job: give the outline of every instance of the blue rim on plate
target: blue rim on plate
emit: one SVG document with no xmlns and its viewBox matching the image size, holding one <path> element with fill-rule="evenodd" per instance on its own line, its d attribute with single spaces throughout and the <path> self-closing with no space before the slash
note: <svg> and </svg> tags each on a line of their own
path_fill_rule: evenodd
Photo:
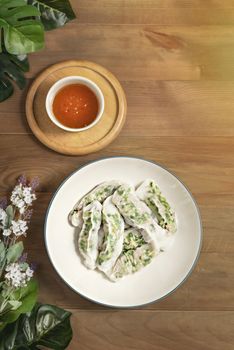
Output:
<svg viewBox="0 0 234 350">
<path fill-rule="evenodd" d="M 46 213 L 44 225 L 44 240 L 47 254 L 52 265 L 54 269 L 59 276 L 66 285 L 73 291 L 81 296 L 85 299 L 99 305 L 111 308 L 118 309 L 135 309 L 152 304 L 158 302 L 162 300 L 173 293 L 186 281 L 193 271 L 198 261 L 201 251 L 203 237 L 203 233 L 202 222 L 199 208 L 195 199 L 190 191 L 187 187 L 174 173 L 170 171 L 165 167 L 158 163 L 157 162 L 145 159 L 143 157 L 127 156 L 112 156 L 108 157 L 103 157 L 96 160 L 90 161 L 86 163 L 74 171 L 64 179 L 55 192 L 52 197 L 48 206 Z M 172 290 L 167 293 L 163 296 L 152 301 L 138 305 L 134 306 L 118 306 L 102 303 L 95 300 L 86 296 L 79 292 L 69 285 L 60 274 L 53 262 L 51 258 L 47 244 L 46 235 L 46 231 L 47 221 L 50 209 L 55 198 L 57 194 L 61 188 L 69 179 L 73 175 L 83 168 L 91 164 L 96 163 L 102 160 L 112 159 L 115 158 L 126 158 L 140 160 L 156 165 L 160 167 L 169 173 L 177 179 L 186 190 L 189 194 L 196 208 L 198 214 L 199 222 L 200 233 L 199 242 L 199 246 L 196 257 L 194 261 L 192 266 L 182 281 Z"/>
</svg>

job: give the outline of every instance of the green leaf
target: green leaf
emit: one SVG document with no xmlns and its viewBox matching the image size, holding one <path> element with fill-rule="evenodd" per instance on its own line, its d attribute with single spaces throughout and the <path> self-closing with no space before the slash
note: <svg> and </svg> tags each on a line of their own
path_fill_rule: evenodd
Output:
<svg viewBox="0 0 234 350">
<path fill-rule="evenodd" d="M 9 300 L 8 303 L 11 307 L 12 310 L 15 310 L 19 308 L 22 304 L 22 302 L 15 300 Z"/>
<path fill-rule="evenodd" d="M 36 51 L 44 47 L 44 31 L 41 22 L 36 19 L 36 17 L 41 15 L 37 8 L 26 4 L 25 0 L 0 0 L 0 32 L 2 32 L 2 37 L 0 40 L 0 53 L 3 45 L 9 53 L 17 55 L 25 54 L 27 53 Z"/>
<path fill-rule="evenodd" d="M 10 294 L 10 300 L 13 301 L 17 301 L 21 302 L 21 304 L 16 310 L 12 310 L 5 314 L 0 318 L 0 321 L 4 323 L 5 326 L 7 323 L 11 323 L 18 319 L 19 316 L 32 310 L 37 300 L 38 292 L 38 285 L 35 279 L 31 279 L 28 283 L 26 287 L 23 287 L 16 290 Z"/>
<path fill-rule="evenodd" d="M 7 209 L 6 207 L 7 219 L 7 223 L 6 227 L 10 227 L 11 225 L 12 220 L 14 219 L 14 214 L 15 216 L 14 210 L 12 206 L 13 205 L 8 205 Z"/>
<path fill-rule="evenodd" d="M 0 242 L 0 280 L 3 273 L 6 262 L 6 250 L 5 246 L 3 242 Z M 4 282 L 0 282 L 0 288 L 3 283 Z"/>
<path fill-rule="evenodd" d="M 1 240 L 0 243 L 0 256 L 2 253 L 3 252 L 5 251 L 5 246 L 3 242 Z"/>
<path fill-rule="evenodd" d="M 14 309 L 16 305 L 17 304 L 14 304 L 15 299 L 11 302 L 7 301 L 5 297 L 3 296 L 1 296 L 0 301 L 0 319 L 2 319 L 2 315 Z M 19 302 L 17 301 L 16 301 L 17 303 Z M 19 304 L 18 306 L 20 306 Z"/>
<path fill-rule="evenodd" d="M 0 322 L 0 326 L 1 335 L 0 340 L 0 350 L 14 350 L 16 349 L 15 344 L 16 337 L 19 330 L 18 331 L 18 326 L 19 326 L 18 322 L 16 322 L 11 325 L 7 327 L 2 331 L 1 324 Z"/>
<path fill-rule="evenodd" d="M 8 248 L 6 258 L 7 258 L 7 262 L 8 264 L 16 262 L 20 257 L 22 254 L 24 249 L 23 242 L 21 241 L 19 242 L 18 242 Z"/>
<path fill-rule="evenodd" d="M 1 241 L 0 242 L 0 268 L 1 270 L 1 265 L 4 260 L 5 260 L 6 250 L 4 243 Z"/>
<path fill-rule="evenodd" d="M 0 300 L 0 319 L 2 319 L 3 314 L 4 314 L 12 310 L 16 310 L 17 308 L 21 306 L 22 303 L 16 300 L 7 300 L 3 297 L 1 297 Z"/>
<path fill-rule="evenodd" d="M 72 331 L 70 323 L 70 319 L 71 313 L 52 305 L 43 305 L 37 304 L 30 313 L 23 315 L 14 323 L 8 326 L 3 330 L 0 342 L 0 350 L 6 350 L 22 348 L 23 349 L 38 349 L 43 346 L 49 349 L 62 350 L 66 349 L 72 338 Z"/>
<path fill-rule="evenodd" d="M 30 4 L 34 6 L 39 10 L 41 14 L 40 18 L 44 26 L 45 30 L 50 30 L 63 26 L 69 21 L 75 18 L 76 17 L 68 0 L 28 0 L 28 4 Z"/>
<path fill-rule="evenodd" d="M 20 89 L 24 88 L 26 84 L 26 80 L 23 73 L 29 70 L 29 65 L 28 61 L 27 56 L 15 56 L 5 52 L 0 54 L 0 103 L 9 97 L 10 97 L 14 90 L 13 85 L 9 78 L 13 80 L 17 84 Z"/>
<path fill-rule="evenodd" d="M 12 218 L 13 218 L 14 214 L 14 211 L 12 205 L 8 205 L 10 206 L 7 206 L 6 210 L 5 210 L 8 216 Z"/>
<path fill-rule="evenodd" d="M 10 226 L 12 221 L 14 217 L 14 210 L 12 206 L 13 205 L 9 205 L 6 209 L 6 211 L 8 218 L 8 227 Z"/>
</svg>

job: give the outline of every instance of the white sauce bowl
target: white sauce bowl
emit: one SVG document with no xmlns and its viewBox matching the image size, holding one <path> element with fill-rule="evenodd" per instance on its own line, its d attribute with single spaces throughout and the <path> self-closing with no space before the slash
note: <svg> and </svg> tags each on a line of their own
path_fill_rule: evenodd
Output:
<svg viewBox="0 0 234 350">
<path fill-rule="evenodd" d="M 66 131 L 73 132 L 78 132 L 87 130 L 96 125 L 103 115 L 105 103 L 103 94 L 100 88 L 92 81 L 84 77 L 78 76 L 69 76 L 59 80 L 54 84 L 52 86 L 48 92 L 46 98 L 46 110 L 49 117 L 54 124 L 60 128 Z M 53 112 L 53 102 L 56 95 L 62 88 L 66 86 L 72 84 L 81 84 L 86 86 L 94 93 L 97 98 L 99 107 L 97 115 L 94 121 L 90 124 L 84 127 L 80 128 L 74 128 L 68 127 L 59 122 L 55 116 Z"/>
</svg>

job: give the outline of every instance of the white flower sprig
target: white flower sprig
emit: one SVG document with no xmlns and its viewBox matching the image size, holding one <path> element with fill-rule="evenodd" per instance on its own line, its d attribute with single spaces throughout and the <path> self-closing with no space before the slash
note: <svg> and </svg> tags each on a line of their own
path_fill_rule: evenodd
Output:
<svg viewBox="0 0 234 350">
<path fill-rule="evenodd" d="M 4 238 L 5 244 L 11 241 L 16 242 L 17 238 L 23 235 L 26 236 L 28 228 L 28 223 L 32 214 L 32 210 L 28 208 L 30 208 L 36 199 L 35 190 L 38 184 L 38 180 L 34 179 L 31 183 L 27 183 L 25 176 L 21 176 L 18 181 L 18 184 L 14 188 L 10 197 L 11 205 L 6 208 L 6 204 L 1 205 L 0 210 L 0 229 Z"/>
<path fill-rule="evenodd" d="M 36 198 L 36 196 L 32 189 L 33 188 L 29 186 L 25 186 L 21 183 L 17 184 L 19 185 L 16 185 L 13 191 L 10 199 L 12 204 L 18 209 L 20 214 L 24 214 L 28 207 L 32 205 L 32 203 Z"/>
<path fill-rule="evenodd" d="M 16 221 L 12 220 L 12 224 L 11 229 L 14 235 L 17 236 L 26 235 L 26 233 L 28 229 L 27 222 L 23 220 L 20 220 L 20 219 Z"/>
<path fill-rule="evenodd" d="M 25 176 L 21 176 L 18 181 L 11 194 L 9 206 L 6 198 L 0 199 L 0 331 L 7 323 L 7 315 L 12 313 L 18 317 L 23 312 L 28 311 L 32 308 L 36 301 L 37 295 L 37 285 L 33 278 L 35 265 L 27 263 L 27 254 L 24 253 L 24 246 L 22 236 L 26 236 L 30 219 L 32 214 L 32 210 L 31 206 L 36 199 L 35 190 L 38 184 L 37 178 L 30 182 L 27 181 Z M 19 308 L 24 305 L 23 309 Z"/>
<path fill-rule="evenodd" d="M 34 271 L 26 263 L 22 263 L 16 262 L 17 263 L 12 263 L 6 266 L 5 271 L 5 280 L 7 284 L 8 285 L 15 288 L 24 287 L 28 284 L 27 283 L 33 276 Z"/>
<path fill-rule="evenodd" d="M 21 176 L 13 190 L 10 197 L 10 203 L 8 206 L 6 198 L 0 199 L 0 291 L 5 298 L 2 302 L 2 304 L 0 299 L 0 316 L 7 304 L 7 300 L 12 296 L 11 292 L 16 289 L 26 287 L 33 276 L 34 268 L 26 262 L 27 258 L 26 254 L 23 254 L 23 244 L 21 240 L 22 236 L 26 236 L 28 230 L 28 226 L 32 213 L 31 206 L 36 199 L 35 190 L 38 184 L 38 180 L 35 179 L 30 182 L 27 181 L 25 176 Z"/>
</svg>

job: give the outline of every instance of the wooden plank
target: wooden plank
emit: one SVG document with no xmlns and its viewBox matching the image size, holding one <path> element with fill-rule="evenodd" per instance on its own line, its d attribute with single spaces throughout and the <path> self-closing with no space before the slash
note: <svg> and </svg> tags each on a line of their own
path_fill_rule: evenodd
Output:
<svg viewBox="0 0 234 350">
<path fill-rule="evenodd" d="M 70 350 L 104 350 L 102 349 L 115 350 L 127 349 L 136 350 L 172 350 L 176 349 L 183 350 L 193 349 L 206 350 L 218 350 L 222 349 L 229 350 L 233 350 L 234 340 L 233 330 L 234 322 L 234 312 L 228 312 L 159 312 L 139 311 L 78 311 L 73 314 L 73 326 L 75 331 L 75 335 L 72 343 L 69 347 Z"/>
<path fill-rule="evenodd" d="M 115 26 L 111 25 L 105 26 L 81 26 L 76 21 L 63 28 L 65 35 L 61 36 L 58 31 L 47 33 L 46 39 L 49 50 L 45 53 L 37 53 L 31 56 L 35 61 L 31 71 L 33 75 L 50 63 L 63 59 L 74 58 L 94 60 L 112 70 L 122 80 L 197 80 L 201 78 L 206 78 L 206 70 L 209 79 L 214 79 L 217 72 L 219 80 L 229 80 L 234 78 L 232 64 L 234 57 L 234 50 L 231 49 L 234 30 L 233 26 L 203 26 L 199 27 L 189 26 L 185 27 L 177 26 L 170 27 L 164 26 Z M 66 51 L 62 55 L 58 53 L 60 47 L 66 46 Z"/>
<path fill-rule="evenodd" d="M 144 129 L 144 134 L 149 137 L 162 136 L 199 136 L 234 136 L 233 121 L 231 117 L 234 113 L 234 106 L 233 102 L 234 90 L 234 82 L 191 82 L 179 81 L 155 82 L 151 81 L 145 82 L 138 81 L 134 82 L 128 81 L 123 81 L 122 84 L 127 96 L 128 106 L 127 120 L 122 132 L 122 136 L 129 136 L 134 137 L 138 135 L 139 131 Z M 0 134 L 27 134 L 31 132 L 27 124 L 23 109 L 20 105 L 21 98 L 21 94 L 17 91 L 12 98 L 2 104 L 0 115 Z"/>
<path fill-rule="evenodd" d="M 220 26 L 180 26 L 138 25 L 84 25 L 80 25 L 78 21 L 74 21 L 61 29 L 46 33 L 46 40 L 47 50 L 30 55 L 31 61 L 31 69 L 28 76 L 33 77 L 50 64 L 67 59 L 85 59 L 94 61 L 113 71 L 121 80 L 141 81 L 170 80 L 234 80 L 233 62 L 234 58 L 233 42 L 234 26 Z M 61 51 L 60 47 L 66 47 L 66 51 Z"/>
<path fill-rule="evenodd" d="M 153 26 L 115 26 L 111 25 L 105 26 L 98 25 L 82 26 L 75 21 L 63 28 L 46 34 L 47 50 L 30 55 L 31 67 L 28 77 L 33 77 L 48 66 L 56 62 L 72 58 L 93 60 L 109 69 L 122 81 L 142 82 L 160 80 L 233 80 L 234 76 L 234 50 L 232 50 L 232 43 L 234 32 L 234 28 L 230 26 L 215 26 L 187 27 L 175 26 L 171 27 Z M 8 101 L 18 110 L 23 107 L 26 91 L 22 94 L 15 95 Z M 7 102 L 3 102 L 2 106 L 4 111 L 6 110 Z M 66 51 L 60 51 L 60 47 L 66 47 Z"/>
<path fill-rule="evenodd" d="M 208 9 L 213 8 L 211 9 L 218 8 L 233 8 L 234 4 L 232 0 L 208 0 L 210 1 L 199 0 L 150 0 L 99 0 L 98 5 L 101 7 L 122 7 L 129 8 L 127 7 L 133 8 L 131 7 L 138 8 L 145 8 L 149 9 L 156 8 L 158 9 L 163 8 L 204 8 Z M 79 2 L 72 0 L 72 5 L 75 11 L 79 12 L 80 7 L 89 7 L 97 5 L 97 1 L 95 0 L 79 0 Z"/>
<path fill-rule="evenodd" d="M 42 191 L 54 191 L 59 184 L 68 174 L 87 162 L 104 156 L 131 155 L 153 160 L 167 167 L 185 182 L 192 192 L 198 194 L 234 194 L 234 138 L 222 137 L 217 138 L 213 137 L 148 137 L 141 134 L 140 139 L 138 136 L 130 137 L 121 135 L 107 148 L 95 154 L 91 154 L 85 157 L 67 157 L 51 151 L 37 141 L 34 136 L 30 135 L 26 137 L 23 135 L 1 135 L 0 142 L 0 146 L 2 154 L 0 168 L 0 191 L 7 191 L 11 189 L 12 185 L 19 174 L 24 173 L 40 177 Z"/>
<path fill-rule="evenodd" d="M 162 8 L 142 8 L 130 7 L 132 8 L 124 7 L 105 7 L 105 11 L 103 11 L 103 7 L 98 6 L 82 7 L 77 9 L 79 23 L 105 24 L 109 23 L 116 24 L 139 24 L 178 25 L 232 25 L 234 20 L 234 12 L 233 8 L 217 8 L 219 9 L 211 8 L 169 8 L 168 9 Z"/>
<path fill-rule="evenodd" d="M 227 253 L 234 253 L 234 237 L 233 232 L 234 222 L 234 218 L 232 214 L 234 209 L 233 195 L 223 195 L 219 194 L 215 195 L 202 195 L 195 195 L 198 204 L 201 212 L 203 226 L 204 228 L 204 233 L 202 251 L 212 253 L 221 253 L 225 255 Z"/>
<path fill-rule="evenodd" d="M 63 28 L 67 33 L 67 37 L 71 40 L 64 41 L 64 36 L 59 37 L 59 33 L 47 33 L 47 46 L 50 48 L 47 55 L 37 53 L 31 56 L 36 64 L 31 67 L 30 77 L 41 70 L 47 65 L 57 61 L 73 58 L 92 60 L 108 68 L 122 80 L 189 80 L 198 80 L 200 77 L 200 69 L 196 62 L 190 62 L 187 57 L 182 56 L 177 54 L 184 51 L 183 44 L 178 36 L 171 34 L 164 36 L 163 32 L 163 28 L 157 28 L 159 34 L 152 34 L 153 28 L 149 27 L 148 29 L 141 26 L 108 26 L 82 26 L 74 22 Z M 66 50 L 61 57 L 58 48 L 64 45 L 66 45 Z M 162 48 L 165 40 L 167 45 L 175 46 L 171 49 Z M 154 36 L 158 38 L 154 42 Z M 55 40 L 55 35 L 59 38 Z M 145 64 L 141 64 L 145 59 Z M 76 44 L 74 48 L 74 41 Z"/>
<path fill-rule="evenodd" d="M 25 112 L 7 112 L 1 111 L 0 114 L 0 122 L 1 126 L 0 131 L 0 135 L 5 134 L 32 134 L 31 130 L 30 129 L 26 120 Z M 10 101 L 6 102 L 6 103 L 10 105 Z M 16 97 L 17 92 L 14 96 Z"/>
</svg>

